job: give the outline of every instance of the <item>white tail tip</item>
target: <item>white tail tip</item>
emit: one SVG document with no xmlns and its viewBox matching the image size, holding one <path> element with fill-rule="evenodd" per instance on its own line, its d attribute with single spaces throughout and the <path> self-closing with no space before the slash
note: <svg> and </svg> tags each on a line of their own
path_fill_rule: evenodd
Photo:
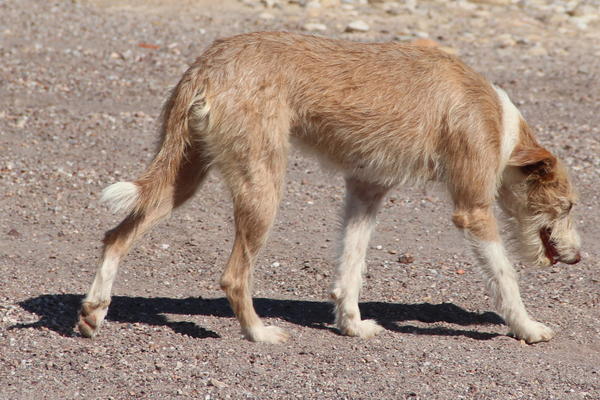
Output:
<svg viewBox="0 0 600 400">
<path fill-rule="evenodd" d="M 107 203 L 113 213 L 118 213 L 124 211 L 130 212 L 134 208 L 139 196 L 138 186 L 134 183 L 130 182 L 118 182 L 107 187 L 102 191 L 101 202 Z"/>
</svg>

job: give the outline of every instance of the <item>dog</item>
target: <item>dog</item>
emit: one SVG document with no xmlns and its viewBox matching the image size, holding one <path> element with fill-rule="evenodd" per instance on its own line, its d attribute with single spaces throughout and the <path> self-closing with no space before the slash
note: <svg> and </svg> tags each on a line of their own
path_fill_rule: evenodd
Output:
<svg viewBox="0 0 600 400">
<path fill-rule="evenodd" d="M 220 283 L 247 339 L 257 342 L 278 343 L 286 341 L 288 334 L 277 326 L 265 326 L 253 308 L 250 286 L 253 264 L 268 235 L 280 201 L 288 151 L 291 143 L 300 144 L 329 166 L 344 173 L 347 190 L 343 220 L 343 239 L 331 295 L 335 308 L 335 323 L 341 334 L 369 338 L 383 329 L 373 320 L 361 320 L 358 302 L 367 247 L 383 197 L 393 186 L 438 181 L 446 186 L 454 207 L 452 222 L 464 232 L 484 272 L 496 308 L 516 338 L 532 343 L 550 340 L 554 331 L 529 317 L 520 296 L 516 274 L 501 240 L 493 207 L 496 200 L 506 215 L 525 261 L 545 266 L 560 261 L 571 265 L 580 261 L 580 241 L 570 213 L 577 199 L 564 165 L 539 142 L 507 95 L 455 57 L 436 48 L 394 43 L 360 43 L 279 32 L 256 32 L 215 41 L 184 74 L 163 107 L 160 143 L 156 156 L 137 181 L 115 183 L 104 190 L 102 199 L 110 204 L 113 211 L 127 213 L 125 220 L 105 234 L 102 260 L 91 287 L 81 306 L 78 327 L 83 337 L 95 336 L 106 314 L 118 265 L 135 239 L 194 195 L 211 168 L 216 167 L 229 187 L 234 207 L 235 241 Z"/>
</svg>

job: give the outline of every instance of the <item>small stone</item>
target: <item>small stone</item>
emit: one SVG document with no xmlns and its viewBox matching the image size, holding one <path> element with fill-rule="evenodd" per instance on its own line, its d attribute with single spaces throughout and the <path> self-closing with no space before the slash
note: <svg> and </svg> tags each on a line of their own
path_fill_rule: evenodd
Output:
<svg viewBox="0 0 600 400">
<path fill-rule="evenodd" d="M 548 51 L 542 46 L 540 45 L 536 45 L 529 50 L 529 53 L 534 56 L 543 56 L 548 55 Z"/>
<path fill-rule="evenodd" d="M 383 248 L 383 246 L 381 245 L 377 245 L 375 248 L 378 250 L 382 250 Z"/>
<path fill-rule="evenodd" d="M 315 1 L 311 1 L 306 4 L 305 9 L 306 7 L 306 13 L 309 18 L 314 18 L 318 17 L 321 13 L 321 5 L 319 2 Z"/>
<path fill-rule="evenodd" d="M 278 262 L 273 262 L 271 265 L 272 267 L 277 268 L 281 266 L 282 265 Z"/>
<path fill-rule="evenodd" d="M 410 264 L 414 262 L 415 261 L 414 256 L 408 253 L 407 253 L 399 256 L 398 261 L 399 263 L 404 264 Z"/>
<path fill-rule="evenodd" d="M 24 128 L 28 120 L 28 117 L 26 116 L 22 116 L 21 118 L 20 116 L 16 122 L 16 127 L 22 129 L 20 128 Z"/>
<path fill-rule="evenodd" d="M 227 387 L 227 384 L 218 380 L 214 378 L 210 378 L 208 382 L 209 386 L 213 386 L 219 389 L 222 389 Z"/>
<path fill-rule="evenodd" d="M 272 8 L 275 7 L 280 6 L 279 1 L 280 0 L 262 0 L 263 5 L 268 8 Z"/>
<path fill-rule="evenodd" d="M 9 236 L 17 238 L 21 236 L 21 235 L 17 230 L 13 228 L 6 234 Z"/>
<path fill-rule="evenodd" d="M 408 42 L 413 40 L 413 36 L 412 35 L 400 34 L 398 36 L 397 34 L 394 38 L 395 41 L 404 42 Z"/>
<path fill-rule="evenodd" d="M 169 248 L 171 246 L 168 244 L 161 244 L 160 247 L 161 249 L 165 250 Z"/>
<path fill-rule="evenodd" d="M 578 28 L 582 30 L 586 30 L 589 26 L 589 22 L 596 18 L 596 16 L 590 15 L 586 15 L 588 16 L 575 17 L 571 17 L 570 20 Z"/>
<path fill-rule="evenodd" d="M 307 23 L 302 26 L 302 28 L 303 30 L 312 32 L 319 31 L 325 31 L 327 30 L 327 26 L 323 24 L 319 23 Z"/>
<path fill-rule="evenodd" d="M 459 269 L 455 272 L 460 275 L 461 275 L 465 274 L 465 270 L 463 269 Z"/>
<path fill-rule="evenodd" d="M 497 37 L 498 43 L 498 47 L 503 48 L 512 47 L 516 45 L 517 41 L 509 34 L 502 34 Z"/>
<path fill-rule="evenodd" d="M 261 19 L 266 20 L 271 20 L 275 18 L 276 17 L 272 14 L 267 12 L 261 12 L 258 17 Z"/>
<path fill-rule="evenodd" d="M 370 30 L 370 26 L 365 22 L 361 20 L 357 20 L 348 24 L 345 30 L 347 32 L 366 32 Z"/>
</svg>

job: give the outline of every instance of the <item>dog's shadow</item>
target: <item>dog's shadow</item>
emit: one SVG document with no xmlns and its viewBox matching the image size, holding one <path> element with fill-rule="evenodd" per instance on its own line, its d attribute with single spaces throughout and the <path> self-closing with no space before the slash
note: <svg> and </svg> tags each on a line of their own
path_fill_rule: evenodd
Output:
<svg viewBox="0 0 600 400">
<path fill-rule="evenodd" d="M 430 327 L 421 327 L 401 323 L 407 321 L 419 321 L 432 324 L 442 322 L 454 324 L 464 328 L 470 325 L 503 324 L 503 320 L 496 314 L 491 312 L 480 313 L 470 312 L 450 303 L 434 304 L 425 303 L 417 304 L 400 304 L 377 302 L 365 302 L 360 305 L 363 318 L 377 319 L 380 324 L 389 330 L 405 333 L 425 335 L 461 336 L 479 340 L 488 340 L 500 335 L 496 333 L 488 333 L 438 325 Z M 167 326 L 175 332 L 197 338 L 217 338 L 218 334 L 190 322 L 173 321 L 166 315 L 199 315 L 223 317 L 234 317 L 226 298 L 187 298 L 181 299 L 114 296 L 106 320 L 124 323 L 140 323 L 157 326 Z M 32 328 L 46 328 L 65 336 L 73 336 L 78 310 L 83 296 L 71 294 L 48 294 L 25 300 L 19 303 L 22 308 L 41 317 L 36 323 L 14 325 L 9 329 Z M 332 322 L 331 304 L 325 302 L 256 298 L 253 302 L 259 315 L 269 318 L 279 318 L 294 324 L 320 329 L 329 329 Z"/>
</svg>

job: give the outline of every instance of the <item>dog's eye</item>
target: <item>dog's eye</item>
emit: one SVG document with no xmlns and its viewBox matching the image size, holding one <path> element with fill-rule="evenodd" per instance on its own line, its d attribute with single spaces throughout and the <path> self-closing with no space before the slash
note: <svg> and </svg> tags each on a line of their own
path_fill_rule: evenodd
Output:
<svg viewBox="0 0 600 400">
<path fill-rule="evenodd" d="M 564 213 L 566 214 L 570 213 L 570 212 L 573 207 L 574 203 L 570 201 L 569 201 L 565 208 L 564 209 Z"/>
</svg>

